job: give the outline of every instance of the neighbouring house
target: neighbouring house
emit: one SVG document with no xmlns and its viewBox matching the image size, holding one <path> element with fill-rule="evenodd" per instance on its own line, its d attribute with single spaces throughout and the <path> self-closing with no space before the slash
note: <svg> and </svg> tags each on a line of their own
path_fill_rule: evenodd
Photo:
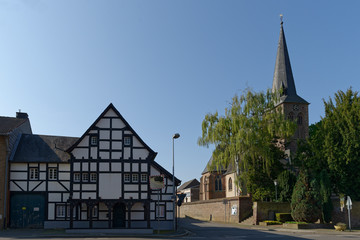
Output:
<svg viewBox="0 0 360 240">
<path fill-rule="evenodd" d="M 154 161 L 157 154 L 138 135 L 111 103 L 80 138 L 24 134 L 19 136 L 11 155 L 10 162 L 10 227 L 17 228 L 105 228 L 109 229 L 116 228 L 161 229 L 165 230 L 173 228 L 174 215 L 172 174 Z M 149 176 L 161 176 L 164 182 L 164 187 L 159 190 L 150 188 Z M 175 177 L 175 186 L 180 185 L 180 181 Z"/>
<path fill-rule="evenodd" d="M 0 180 L 0 229 L 2 229 L 7 225 L 8 219 L 8 201 L 9 197 L 8 192 L 8 181 L 9 161 L 10 155 L 17 138 L 19 134 L 24 133 L 31 134 L 32 132 L 30 122 L 27 113 L 21 112 L 17 112 L 15 117 L 0 117 Z"/>
<path fill-rule="evenodd" d="M 193 179 L 186 182 L 179 187 L 177 191 L 177 194 L 186 194 L 186 197 L 184 198 L 184 202 L 190 202 L 199 201 L 199 191 L 200 183 L 197 179 Z"/>
</svg>

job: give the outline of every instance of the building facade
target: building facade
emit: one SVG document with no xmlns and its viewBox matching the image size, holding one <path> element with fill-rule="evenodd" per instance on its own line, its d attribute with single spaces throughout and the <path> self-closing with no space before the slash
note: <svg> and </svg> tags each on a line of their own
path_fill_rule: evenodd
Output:
<svg viewBox="0 0 360 240">
<path fill-rule="evenodd" d="M 139 228 L 172 229 L 174 216 L 172 195 L 173 183 L 171 174 L 154 161 L 156 154 L 137 134 L 111 103 L 80 138 L 74 138 L 54 136 L 28 135 L 21 135 L 10 160 L 10 226 L 14 228 L 30 227 L 49 228 Z M 164 182 L 164 187 L 159 190 L 150 188 L 149 176 L 161 176 Z M 175 178 L 175 185 L 179 185 L 180 181 Z M 37 149 L 31 153 L 30 149 Z"/>
</svg>

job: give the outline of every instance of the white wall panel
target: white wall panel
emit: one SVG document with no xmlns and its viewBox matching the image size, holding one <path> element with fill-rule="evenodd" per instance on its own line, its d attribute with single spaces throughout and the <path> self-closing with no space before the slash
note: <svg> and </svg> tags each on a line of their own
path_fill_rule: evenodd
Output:
<svg viewBox="0 0 360 240">
<path fill-rule="evenodd" d="M 147 158 L 149 154 L 148 150 L 144 149 L 133 149 L 133 159 L 141 159 L 143 160 Z"/>
<path fill-rule="evenodd" d="M 158 175 L 161 173 L 159 171 L 152 166 L 150 168 L 150 175 L 153 176 Z"/>
<path fill-rule="evenodd" d="M 36 191 L 46 191 L 46 182 L 45 181 L 43 182 L 38 186 L 37 185 L 36 189 L 33 190 Z M 29 182 L 29 187 L 31 192 L 31 187 L 30 189 L 31 184 Z"/>
<path fill-rule="evenodd" d="M 136 147 L 144 147 L 136 137 L 134 135 L 133 140 L 133 146 Z"/>
<path fill-rule="evenodd" d="M 137 185 L 128 184 L 124 184 L 124 191 L 138 191 L 139 190 L 139 186 Z"/>
<path fill-rule="evenodd" d="M 59 172 L 59 180 L 70 180 L 70 173 L 69 172 L 63 173 L 65 172 Z"/>
<path fill-rule="evenodd" d="M 75 162 L 73 165 L 73 171 L 80 171 L 80 163 L 79 162 Z"/>
<path fill-rule="evenodd" d="M 173 213 L 171 212 L 166 212 L 166 219 L 170 220 L 173 219 Z"/>
<path fill-rule="evenodd" d="M 83 184 L 82 186 L 82 190 L 89 191 L 87 190 L 92 191 L 96 191 L 96 184 Z"/>
<path fill-rule="evenodd" d="M 75 191 L 80 190 L 80 184 L 73 184 L 73 190 Z"/>
<path fill-rule="evenodd" d="M 124 199 L 128 199 L 133 198 L 134 199 L 138 199 L 138 194 L 136 193 L 124 193 Z"/>
<path fill-rule="evenodd" d="M 141 186 L 141 191 L 147 191 L 147 185 L 143 184 Z"/>
<path fill-rule="evenodd" d="M 113 130 L 112 133 L 112 139 L 115 140 L 122 140 L 122 131 Z"/>
<path fill-rule="evenodd" d="M 150 214 L 150 218 L 151 220 L 155 220 L 155 212 L 151 212 Z"/>
<path fill-rule="evenodd" d="M 70 164 L 59 164 L 59 171 L 70 171 Z"/>
<path fill-rule="evenodd" d="M 87 162 L 83 162 L 82 165 L 82 171 L 88 171 L 89 169 L 89 163 Z"/>
<path fill-rule="evenodd" d="M 47 164 L 43 163 L 41 164 L 40 165 L 40 171 L 45 171 L 46 169 L 46 165 Z"/>
<path fill-rule="evenodd" d="M 88 149 L 86 148 L 75 148 L 72 152 L 73 156 L 77 159 L 81 159 L 83 158 L 87 159 L 89 158 L 88 153 Z"/>
<path fill-rule="evenodd" d="M 60 202 L 62 201 L 62 197 L 61 193 L 49 193 L 48 196 L 48 201 L 53 202 Z"/>
<path fill-rule="evenodd" d="M 99 157 L 102 159 L 109 159 L 110 157 L 109 152 L 100 151 L 99 153 Z"/>
<path fill-rule="evenodd" d="M 42 181 L 29 181 L 29 191 L 31 191 Z M 35 190 L 38 191 L 40 190 Z"/>
<path fill-rule="evenodd" d="M 100 171 L 104 171 L 108 172 L 109 170 L 109 163 L 99 163 L 99 169 Z"/>
<path fill-rule="evenodd" d="M 112 167 L 111 166 L 112 171 L 121 171 L 121 163 L 111 163 Z"/>
<path fill-rule="evenodd" d="M 28 191 L 27 186 L 27 182 L 13 181 L 16 182 L 17 186 L 18 184 L 20 188 L 21 187 L 24 191 Z"/>
<path fill-rule="evenodd" d="M 54 220 L 55 206 L 55 204 L 53 203 L 49 203 L 48 206 L 48 220 Z"/>
<path fill-rule="evenodd" d="M 166 209 L 168 210 L 172 210 L 173 209 L 173 205 L 172 202 L 167 202 L 166 205 Z"/>
<path fill-rule="evenodd" d="M 96 171 L 97 169 L 97 164 L 93 162 L 91 163 L 90 164 L 90 171 Z"/>
<path fill-rule="evenodd" d="M 98 213 L 99 215 L 99 219 L 102 220 L 107 220 L 108 219 L 107 214 L 109 213 L 105 212 L 100 212 Z"/>
<path fill-rule="evenodd" d="M 82 140 L 77 146 L 85 147 L 89 146 L 89 136 L 85 136 Z"/>
<path fill-rule="evenodd" d="M 69 198 L 70 194 L 68 193 L 62 193 L 63 202 L 66 202 Z"/>
<path fill-rule="evenodd" d="M 27 171 L 27 164 L 21 163 L 11 163 L 10 170 L 22 171 L 24 171 L 22 170 Z"/>
<path fill-rule="evenodd" d="M 38 164 L 36 163 L 29 163 L 29 167 L 38 167 Z"/>
<path fill-rule="evenodd" d="M 121 174 L 107 174 L 103 173 L 105 174 L 99 174 L 99 196 L 103 199 L 117 199 L 120 197 L 122 197 L 121 192 L 121 185 L 122 187 L 121 180 Z"/>
<path fill-rule="evenodd" d="M 29 173 L 25 172 L 10 172 L 10 179 L 13 180 L 27 180 L 27 174 Z"/>
<path fill-rule="evenodd" d="M 96 199 L 96 193 L 94 192 L 95 193 L 89 192 L 83 192 L 82 195 L 82 199 L 87 199 L 91 198 L 92 199 Z"/>
<path fill-rule="evenodd" d="M 129 172 L 130 170 L 130 163 L 124 163 L 124 170 L 125 172 Z"/>
<path fill-rule="evenodd" d="M 112 122 L 112 127 L 115 128 L 124 128 L 125 126 L 125 125 L 118 117 L 117 119 L 113 119 Z"/>
<path fill-rule="evenodd" d="M 110 149 L 110 143 L 107 141 L 101 141 L 100 140 L 99 145 L 100 150 L 103 149 L 107 150 Z"/>
<path fill-rule="evenodd" d="M 117 117 L 117 114 L 111 109 L 109 109 L 104 116 L 107 117 Z"/>
<path fill-rule="evenodd" d="M 166 201 L 168 200 L 171 200 L 172 195 L 164 195 L 163 194 L 162 199 Z"/>
<path fill-rule="evenodd" d="M 39 180 L 46 180 L 46 172 L 40 172 L 39 175 Z"/>
<path fill-rule="evenodd" d="M 141 193 L 141 199 L 147 199 L 148 194 L 146 193 Z"/>
<path fill-rule="evenodd" d="M 90 157 L 93 159 L 96 159 L 98 157 L 97 154 L 97 147 L 91 147 L 90 153 Z"/>
<path fill-rule="evenodd" d="M 141 163 L 141 172 L 147 172 L 148 171 L 147 168 L 147 164 L 145 163 Z"/>
<path fill-rule="evenodd" d="M 100 133 L 100 139 L 102 139 L 109 140 L 110 138 L 110 131 L 105 130 L 101 130 Z"/>
<path fill-rule="evenodd" d="M 139 170 L 139 164 L 137 163 L 133 163 L 132 166 L 132 171 L 134 172 L 138 172 Z"/>
<path fill-rule="evenodd" d="M 111 157 L 111 159 L 117 159 L 115 160 L 121 159 L 122 155 L 122 153 L 120 152 L 112 152 Z"/>
<path fill-rule="evenodd" d="M 112 149 L 117 150 L 121 150 L 122 148 L 122 142 L 120 142 L 116 141 L 118 142 L 112 142 Z"/>
<path fill-rule="evenodd" d="M 80 195 L 79 192 L 73 192 L 73 199 L 80 199 Z"/>
<path fill-rule="evenodd" d="M 10 191 L 22 191 L 20 188 L 11 181 L 10 182 Z"/>
<path fill-rule="evenodd" d="M 66 191 L 63 186 L 61 186 L 58 182 L 54 181 L 49 181 L 48 184 L 48 191 Z M 69 185 L 68 183 L 67 185 Z"/>
<path fill-rule="evenodd" d="M 144 220 L 144 212 L 131 212 L 131 220 Z"/>
<path fill-rule="evenodd" d="M 124 159 L 129 159 L 130 157 L 131 149 L 129 147 L 125 147 L 127 148 L 124 148 Z"/>
<path fill-rule="evenodd" d="M 132 135 L 132 132 L 130 131 L 124 131 L 124 134 Z"/>
<path fill-rule="evenodd" d="M 96 125 L 97 127 L 102 128 L 110 128 L 110 119 L 106 119 L 102 118 L 103 119 L 100 119 L 98 123 Z"/>
<path fill-rule="evenodd" d="M 50 163 L 49 162 L 48 167 L 58 167 L 58 164 L 54 163 Z"/>
</svg>

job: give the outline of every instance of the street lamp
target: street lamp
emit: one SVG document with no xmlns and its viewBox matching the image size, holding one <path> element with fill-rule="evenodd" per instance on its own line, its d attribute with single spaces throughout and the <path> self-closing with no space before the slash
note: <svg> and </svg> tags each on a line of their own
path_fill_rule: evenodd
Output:
<svg viewBox="0 0 360 240">
<path fill-rule="evenodd" d="M 175 216 L 176 208 L 176 197 L 175 186 L 175 182 L 174 165 L 174 140 L 180 137 L 180 135 L 179 133 L 175 133 L 172 138 L 173 142 L 173 167 L 172 171 L 173 179 L 172 178 L 173 186 L 173 229 L 175 232 L 176 228 Z"/>
<path fill-rule="evenodd" d="M 278 183 L 276 179 L 274 181 L 276 196 L 276 202 L 277 200 L 277 185 Z"/>
</svg>

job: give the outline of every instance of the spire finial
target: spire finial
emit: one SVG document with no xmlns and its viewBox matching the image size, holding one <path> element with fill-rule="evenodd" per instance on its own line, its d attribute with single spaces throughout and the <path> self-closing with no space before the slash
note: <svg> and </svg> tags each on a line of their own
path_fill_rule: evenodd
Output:
<svg viewBox="0 0 360 240">
<path fill-rule="evenodd" d="M 281 26 L 283 23 L 283 14 L 280 14 L 280 16 Z"/>
</svg>

